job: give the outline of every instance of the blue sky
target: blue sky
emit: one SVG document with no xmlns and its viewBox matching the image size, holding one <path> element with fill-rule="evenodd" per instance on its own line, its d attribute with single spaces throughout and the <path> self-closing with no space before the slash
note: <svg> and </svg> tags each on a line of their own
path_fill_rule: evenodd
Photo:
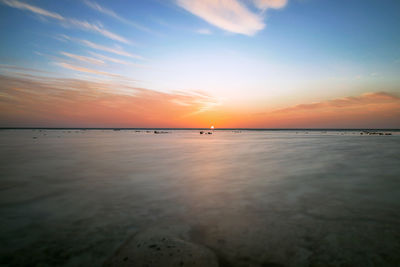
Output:
<svg viewBox="0 0 400 267">
<path fill-rule="evenodd" d="M 111 81 L 117 84 L 151 89 L 159 92 L 200 91 L 215 97 L 220 104 L 265 109 L 380 91 L 399 94 L 400 74 L 400 18 L 400 2 L 396 0 L 375 1 L 371 0 L 334 0 L 186 0 L 106 1 L 80 0 L 62 1 L 40 0 L 27 1 L 17 0 L 0 0 L 0 28 L 2 35 L 0 50 L 1 71 L 10 73 L 8 66 L 40 70 L 42 76 L 81 79 L 92 81 Z M 116 86 L 115 93 L 124 91 Z"/>
</svg>

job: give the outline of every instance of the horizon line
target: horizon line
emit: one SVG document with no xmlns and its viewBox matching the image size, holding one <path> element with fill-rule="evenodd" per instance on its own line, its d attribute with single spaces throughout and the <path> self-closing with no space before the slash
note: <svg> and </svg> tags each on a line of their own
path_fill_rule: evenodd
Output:
<svg viewBox="0 0 400 267">
<path fill-rule="evenodd" d="M 400 128 L 216 128 L 212 129 L 203 127 L 197 128 L 173 127 L 0 127 L 0 130 L 236 130 L 259 131 L 297 131 L 305 130 L 312 131 L 363 131 L 370 130 L 393 131 L 400 131 Z"/>
</svg>

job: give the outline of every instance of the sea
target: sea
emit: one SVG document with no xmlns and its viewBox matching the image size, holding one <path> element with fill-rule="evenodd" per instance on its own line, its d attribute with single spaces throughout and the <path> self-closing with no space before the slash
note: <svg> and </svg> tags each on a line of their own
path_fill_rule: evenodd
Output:
<svg viewBox="0 0 400 267">
<path fill-rule="evenodd" d="M 274 130 L 250 130 L 240 129 L 210 130 L 190 129 L 2 129 L 0 133 L 0 266 L 102 266 L 126 240 L 145 229 L 156 229 L 168 226 L 183 226 L 189 229 L 191 242 L 202 245 L 215 253 L 221 266 L 400 266 L 400 132 L 395 130 L 326 130 L 322 129 Z"/>
</svg>

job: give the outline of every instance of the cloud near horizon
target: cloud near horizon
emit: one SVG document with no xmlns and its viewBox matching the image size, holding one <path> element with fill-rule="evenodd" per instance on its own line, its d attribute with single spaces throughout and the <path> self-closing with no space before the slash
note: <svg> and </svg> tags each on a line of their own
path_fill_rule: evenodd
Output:
<svg viewBox="0 0 400 267">
<path fill-rule="evenodd" d="M 197 121 L 189 116 L 193 114 L 198 114 L 216 105 L 217 101 L 208 95 L 195 92 L 177 92 L 167 93 L 141 88 L 132 87 L 111 82 L 97 82 L 77 79 L 43 78 L 32 75 L 0 75 L 0 127 L 33 127 L 37 126 L 50 127 L 168 127 L 180 127 L 185 124 L 195 128 Z"/>
<path fill-rule="evenodd" d="M 55 78 L 39 76 L 35 74 L 6 72 L 6 74 L 0 74 L 0 127 L 7 127 L 188 127 L 208 127 L 213 124 L 218 128 L 364 128 L 400 128 L 400 97 L 395 95 L 384 92 L 365 93 L 359 96 L 347 97 L 306 104 L 301 104 L 276 110 L 257 113 L 247 110 L 230 109 L 211 96 L 198 91 L 186 92 L 173 92 L 167 93 L 124 85 L 114 81 L 93 81 L 78 79 Z M 88 69 L 79 69 L 84 72 L 92 72 Z M 24 73 L 29 70 L 21 69 Z"/>
<path fill-rule="evenodd" d="M 334 99 L 305 104 L 301 104 L 272 111 L 258 114 L 258 118 L 254 119 L 250 124 L 257 125 L 265 125 L 265 127 L 287 128 L 400 128 L 400 97 L 386 92 L 370 92 L 361 95 Z"/>
<path fill-rule="evenodd" d="M 311 103 L 307 104 L 301 104 L 286 108 L 274 111 L 274 113 L 282 113 L 301 112 L 305 112 L 314 110 L 327 109 L 337 109 L 361 107 L 365 109 L 369 107 L 368 105 L 373 105 L 385 103 L 400 102 L 400 97 L 384 92 L 371 92 L 369 93 L 365 93 L 360 96 L 356 96 L 340 98 L 318 102 Z"/>
<path fill-rule="evenodd" d="M 201 18 L 211 24 L 226 31 L 251 36 L 265 28 L 264 17 L 263 13 L 253 11 L 245 5 L 246 1 L 234 0 L 177 0 L 178 5 L 189 12 Z M 263 11 L 269 8 L 273 8 L 278 9 L 283 7 L 287 4 L 287 0 L 252 0 L 255 7 Z"/>
</svg>

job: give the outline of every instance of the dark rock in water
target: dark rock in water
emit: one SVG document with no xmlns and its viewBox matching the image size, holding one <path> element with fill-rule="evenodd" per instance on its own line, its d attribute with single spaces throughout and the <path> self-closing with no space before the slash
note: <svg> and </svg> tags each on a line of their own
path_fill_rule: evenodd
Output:
<svg viewBox="0 0 400 267">
<path fill-rule="evenodd" d="M 204 134 L 204 131 L 200 131 L 200 134 Z"/>
<path fill-rule="evenodd" d="M 369 132 L 365 131 L 364 133 L 370 135 L 380 135 L 378 136 L 387 135 L 392 135 L 392 133 L 388 133 L 378 132 Z"/>
<path fill-rule="evenodd" d="M 206 133 L 209 134 L 209 135 L 213 133 L 211 132 Z"/>
<path fill-rule="evenodd" d="M 33 139 L 37 139 L 37 137 L 32 137 Z"/>
<path fill-rule="evenodd" d="M 130 266 L 142 266 L 157 267 L 161 266 L 165 267 L 186 266 L 200 267 L 204 266 L 211 267 L 218 267 L 218 262 L 217 258 L 213 252 L 207 248 L 183 239 L 182 237 L 167 230 L 153 229 L 149 229 L 149 230 L 139 233 L 123 244 L 111 258 L 105 262 L 103 266 L 127 267 Z"/>
<path fill-rule="evenodd" d="M 154 134 L 165 134 L 170 132 L 164 131 L 154 131 Z"/>
</svg>

